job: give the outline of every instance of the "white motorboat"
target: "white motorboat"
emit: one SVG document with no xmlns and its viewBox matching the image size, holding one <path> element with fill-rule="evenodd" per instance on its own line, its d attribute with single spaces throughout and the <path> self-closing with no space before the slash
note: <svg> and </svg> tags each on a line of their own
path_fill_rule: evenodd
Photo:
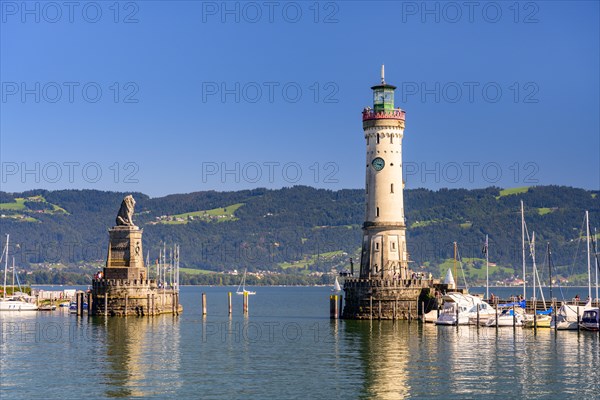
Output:
<svg viewBox="0 0 600 400">
<path fill-rule="evenodd" d="M 36 303 L 31 303 L 25 300 L 25 298 L 17 296 L 12 297 L 0 299 L 0 311 L 35 311 L 39 308 L 34 304 Z"/>
<path fill-rule="evenodd" d="M 470 318 L 474 315 L 476 320 L 477 310 L 478 305 L 480 309 L 480 319 L 483 309 L 485 314 L 489 313 L 492 308 L 479 297 L 477 296 L 455 292 L 450 292 L 443 296 L 444 303 L 439 316 L 435 321 L 436 325 L 465 325 L 470 323 Z"/>
<path fill-rule="evenodd" d="M 487 321 L 483 322 L 482 325 L 490 327 L 504 327 L 523 326 L 525 318 L 524 316 L 524 312 L 522 308 L 506 308 L 496 316 L 487 319 Z"/>
</svg>

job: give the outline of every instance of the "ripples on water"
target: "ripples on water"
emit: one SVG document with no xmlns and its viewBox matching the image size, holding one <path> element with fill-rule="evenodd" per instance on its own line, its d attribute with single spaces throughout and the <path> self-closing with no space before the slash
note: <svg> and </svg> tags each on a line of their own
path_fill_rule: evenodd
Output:
<svg viewBox="0 0 600 400">
<path fill-rule="evenodd" d="M 1 398 L 129 398 L 133 397 L 168 398 L 344 398 L 386 399 L 405 398 L 599 398 L 600 338 L 597 333 L 538 331 L 508 328 L 440 327 L 416 323 L 381 321 L 332 321 L 328 319 L 328 290 L 324 288 L 258 288 L 258 295 L 250 297 L 250 317 L 241 317 L 241 298 L 234 295 L 234 316 L 227 316 L 227 288 L 186 288 L 181 291 L 185 312 L 180 317 L 164 316 L 152 318 L 77 318 L 63 312 L 20 314 L 3 313 L 0 348 Z M 208 293 L 208 318 L 199 315 L 201 291 Z"/>
</svg>

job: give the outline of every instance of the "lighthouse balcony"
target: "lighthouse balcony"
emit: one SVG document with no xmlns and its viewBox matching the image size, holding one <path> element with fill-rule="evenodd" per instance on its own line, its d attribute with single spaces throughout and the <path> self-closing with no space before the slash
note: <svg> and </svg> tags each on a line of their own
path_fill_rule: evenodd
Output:
<svg viewBox="0 0 600 400">
<path fill-rule="evenodd" d="M 386 119 L 405 120 L 405 111 L 398 108 L 397 109 L 389 110 L 376 111 L 372 109 L 367 109 L 363 110 L 363 121 L 371 120 Z"/>
</svg>

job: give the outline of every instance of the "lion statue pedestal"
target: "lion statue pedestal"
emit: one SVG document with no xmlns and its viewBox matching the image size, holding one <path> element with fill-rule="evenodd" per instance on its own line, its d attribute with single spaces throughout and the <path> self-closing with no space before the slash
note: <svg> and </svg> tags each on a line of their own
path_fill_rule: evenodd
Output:
<svg viewBox="0 0 600 400">
<path fill-rule="evenodd" d="M 98 275 L 92 282 L 92 290 L 89 294 L 88 301 L 92 315 L 117 316 L 133 315 L 148 316 L 167 313 L 178 314 L 184 310 L 179 303 L 179 287 L 159 287 L 156 281 L 146 276 L 146 269 L 144 264 L 142 246 L 142 236 L 143 230 L 133 224 L 133 218 L 135 201 L 130 194 L 124 198 L 116 220 L 116 225 L 109 230 L 109 243 L 107 259 L 102 275 Z"/>
</svg>

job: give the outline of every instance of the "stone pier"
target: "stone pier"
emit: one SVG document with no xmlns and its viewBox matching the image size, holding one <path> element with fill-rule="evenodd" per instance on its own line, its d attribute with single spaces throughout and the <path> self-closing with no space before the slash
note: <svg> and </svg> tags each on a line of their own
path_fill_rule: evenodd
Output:
<svg viewBox="0 0 600 400">
<path fill-rule="evenodd" d="M 91 301 L 90 311 L 91 315 L 122 316 L 132 315 L 147 316 L 162 314 L 179 314 L 184 310 L 179 303 L 179 288 L 165 285 L 147 277 L 147 273 L 143 258 L 142 243 L 143 230 L 133 224 L 132 218 L 135 202 L 132 196 L 128 196 L 124 199 L 116 220 L 117 224 L 109 230 L 109 244 L 106 264 L 102 272 L 96 276 L 92 282 Z"/>
<path fill-rule="evenodd" d="M 154 280 L 139 280 L 135 279 L 131 281 L 124 279 L 94 279 L 92 283 L 92 315 L 123 316 L 129 315 L 144 316 L 150 316 L 162 314 L 178 314 L 184 310 L 179 303 L 179 292 L 173 288 L 159 288 Z"/>
<path fill-rule="evenodd" d="M 437 280 L 406 279 L 402 280 L 370 278 L 366 279 L 356 278 L 349 278 L 344 282 L 345 302 L 343 313 L 343 319 L 364 319 L 405 320 L 416 319 L 423 314 L 422 306 L 425 305 L 425 314 L 436 305 L 436 291 L 443 294 L 448 288 Z"/>
</svg>

